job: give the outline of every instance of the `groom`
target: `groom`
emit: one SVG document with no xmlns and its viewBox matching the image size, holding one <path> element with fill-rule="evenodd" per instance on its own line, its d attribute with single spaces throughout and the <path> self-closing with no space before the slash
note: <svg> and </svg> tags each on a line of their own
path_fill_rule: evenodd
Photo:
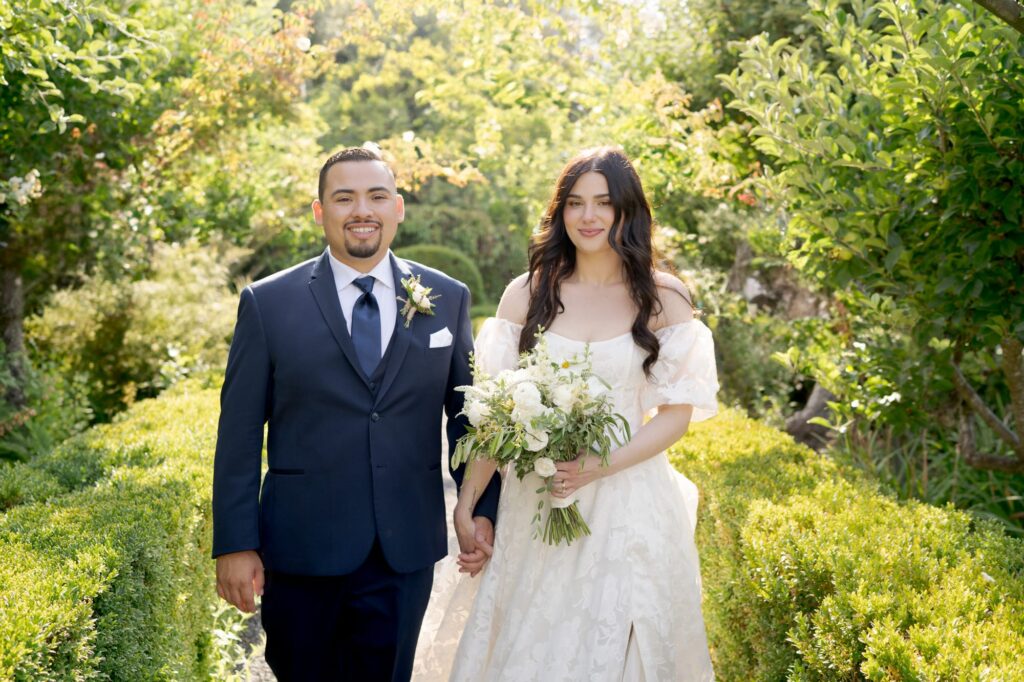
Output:
<svg viewBox="0 0 1024 682">
<path fill-rule="evenodd" d="M 431 589 L 434 563 L 447 552 L 441 461 L 441 411 L 447 412 L 449 448 L 465 430 L 465 418 L 456 418 L 464 398 L 454 387 L 472 382 L 468 358 L 472 345 L 467 287 L 437 271 L 396 257 L 388 249 L 404 216 L 404 198 L 397 193 L 393 172 L 373 150 L 350 147 L 329 158 L 321 169 L 314 218 L 323 228 L 328 247 L 322 255 L 250 285 L 242 293 L 222 391 L 213 488 L 214 554 L 219 595 L 243 611 L 255 610 L 254 594 L 262 594 L 262 621 L 267 634 L 266 659 L 281 682 L 327 680 L 385 681 L 410 679 L 418 633 Z M 499 486 L 495 477 L 476 509 L 478 549 L 466 556 L 477 571 L 488 559 Z M 266 423 L 268 471 L 260 486 L 261 454 Z M 430 291 L 430 298 L 409 295 L 417 280 Z M 451 474 L 461 483 L 461 468 Z"/>
</svg>

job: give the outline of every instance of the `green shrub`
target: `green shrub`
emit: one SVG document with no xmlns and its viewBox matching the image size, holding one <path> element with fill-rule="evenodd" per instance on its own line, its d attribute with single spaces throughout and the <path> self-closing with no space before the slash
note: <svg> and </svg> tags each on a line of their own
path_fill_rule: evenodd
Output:
<svg viewBox="0 0 1024 682">
<path fill-rule="evenodd" d="M 404 259 L 411 260 L 441 271 L 453 278 L 463 282 L 470 290 L 473 304 L 481 304 L 488 300 L 479 268 L 470 258 L 461 252 L 445 246 L 430 244 L 421 244 L 401 248 L 396 251 L 396 255 Z"/>
<path fill-rule="evenodd" d="M 1001 533 L 995 526 L 955 510 L 895 501 L 862 476 L 796 444 L 789 437 L 729 410 L 713 421 L 697 425 L 673 450 L 673 463 L 695 481 L 703 494 L 698 536 L 704 583 L 704 611 L 718 676 L 723 680 L 968 680 L 987 670 L 986 679 L 1024 679 L 1024 581 L 1024 544 Z"/>
<path fill-rule="evenodd" d="M 86 376 L 89 398 L 98 421 L 105 421 L 139 398 L 152 397 L 177 380 L 206 371 L 223 369 L 238 298 L 227 290 L 230 258 L 217 253 L 212 247 L 190 243 L 184 245 L 156 244 L 148 279 L 112 281 L 100 276 L 89 279 L 79 289 L 58 291 L 41 314 L 25 321 L 27 339 L 40 361 L 56 365 L 65 377 Z"/>
<path fill-rule="evenodd" d="M 11 360 L 0 342 L 0 460 L 23 461 L 52 450 L 57 444 L 87 428 L 93 414 L 88 401 L 87 388 L 79 376 L 64 376 L 51 362 L 38 367 L 21 355 L 19 374 L 12 371 Z M 23 405 L 15 405 L 8 398 L 13 391 L 23 396 Z"/>
<path fill-rule="evenodd" d="M 5 605 L 0 611 L 0 679 L 29 680 L 70 679 L 180 680 L 208 678 L 212 662 L 213 563 L 209 561 L 211 464 L 217 413 L 217 390 L 197 390 L 188 382 L 157 400 L 140 402 L 115 423 L 93 429 L 47 457 L 11 468 L 26 480 L 36 477 L 49 483 L 37 485 L 48 498 L 46 503 L 21 504 L 0 516 L 0 589 Z M 54 496 L 55 485 L 74 492 Z"/>
</svg>

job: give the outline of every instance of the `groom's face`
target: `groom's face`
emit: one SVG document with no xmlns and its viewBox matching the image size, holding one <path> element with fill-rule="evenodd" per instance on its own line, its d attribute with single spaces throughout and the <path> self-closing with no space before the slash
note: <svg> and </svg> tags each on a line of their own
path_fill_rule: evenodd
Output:
<svg viewBox="0 0 1024 682">
<path fill-rule="evenodd" d="M 365 272 L 372 268 L 387 252 L 396 234 L 398 225 L 404 218 L 404 201 L 397 192 L 394 179 L 388 169 L 379 161 L 348 161 L 335 164 L 328 169 L 325 179 L 323 200 L 314 201 L 313 209 L 316 222 L 322 226 L 332 254 L 339 260 L 356 269 Z"/>
</svg>

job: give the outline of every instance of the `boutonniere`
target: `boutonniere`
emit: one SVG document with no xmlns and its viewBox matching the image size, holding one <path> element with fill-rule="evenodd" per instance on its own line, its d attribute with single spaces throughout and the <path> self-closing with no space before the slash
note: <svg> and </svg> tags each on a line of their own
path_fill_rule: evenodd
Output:
<svg viewBox="0 0 1024 682">
<path fill-rule="evenodd" d="M 400 312 L 404 320 L 405 329 L 409 327 L 413 317 L 417 313 L 422 313 L 431 316 L 435 314 L 432 301 L 441 295 L 430 295 L 432 289 L 421 284 L 419 274 L 401 280 L 402 286 L 407 294 L 407 298 L 397 297 L 404 304 Z"/>
</svg>

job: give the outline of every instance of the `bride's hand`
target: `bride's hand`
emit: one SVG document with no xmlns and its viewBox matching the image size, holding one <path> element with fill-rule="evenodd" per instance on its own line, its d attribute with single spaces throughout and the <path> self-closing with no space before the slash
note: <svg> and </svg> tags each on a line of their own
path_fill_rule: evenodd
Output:
<svg viewBox="0 0 1024 682">
<path fill-rule="evenodd" d="M 469 573 L 471 577 L 475 577 L 483 568 L 493 553 L 494 530 L 491 521 L 484 516 L 472 517 L 457 507 L 453 520 L 461 551 L 457 560 L 460 572 Z"/>
<path fill-rule="evenodd" d="M 456 505 L 453 517 L 453 523 L 460 549 L 463 554 L 468 554 L 476 551 L 475 526 L 471 513 L 462 508 L 460 505 Z"/>
<path fill-rule="evenodd" d="M 553 477 L 551 496 L 562 498 L 566 498 L 585 486 L 603 477 L 607 472 L 607 467 L 601 467 L 601 458 L 595 454 L 582 453 L 575 460 L 556 463 L 557 470 Z"/>
</svg>

